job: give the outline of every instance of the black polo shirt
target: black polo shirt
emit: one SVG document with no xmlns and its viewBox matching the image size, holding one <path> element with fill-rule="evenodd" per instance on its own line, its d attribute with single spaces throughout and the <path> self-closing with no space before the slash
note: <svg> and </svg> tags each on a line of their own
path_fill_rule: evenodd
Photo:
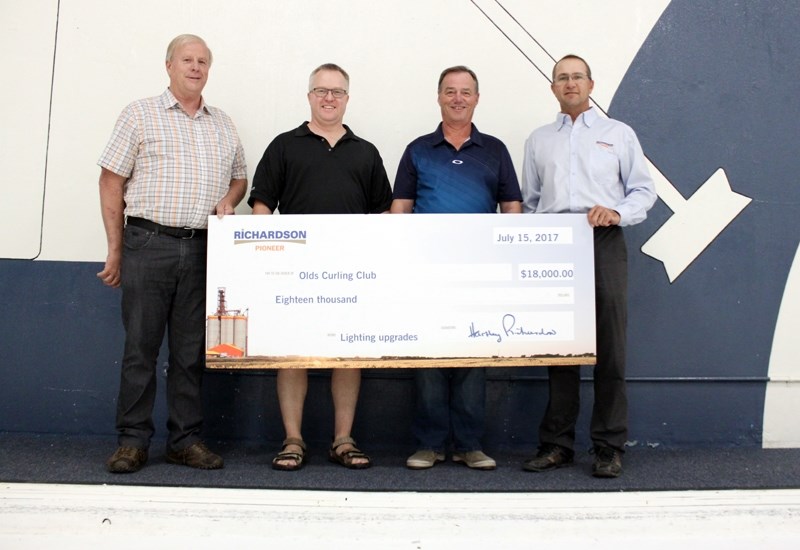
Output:
<svg viewBox="0 0 800 550">
<path fill-rule="evenodd" d="M 274 212 L 277 208 L 282 214 L 379 213 L 390 209 L 392 198 L 392 192 L 380 154 L 374 145 L 358 137 L 345 125 L 346 133 L 332 148 L 324 138 L 312 133 L 305 122 L 296 129 L 279 135 L 270 143 L 256 169 L 248 204 L 252 207 L 256 199 L 267 205 Z"/>
</svg>

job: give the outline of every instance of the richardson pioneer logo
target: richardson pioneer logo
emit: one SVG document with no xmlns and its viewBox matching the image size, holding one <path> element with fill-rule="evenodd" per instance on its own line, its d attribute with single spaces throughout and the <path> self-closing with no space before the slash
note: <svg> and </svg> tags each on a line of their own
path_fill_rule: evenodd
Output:
<svg viewBox="0 0 800 550">
<path fill-rule="evenodd" d="M 300 244 L 305 245 L 307 240 L 307 230 L 238 230 L 233 232 L 234 245 L 249 244 L 255 244 L 255 251 L 271 251 L 276 252 L 283 251 L 285 243 Z"/>
</svg>

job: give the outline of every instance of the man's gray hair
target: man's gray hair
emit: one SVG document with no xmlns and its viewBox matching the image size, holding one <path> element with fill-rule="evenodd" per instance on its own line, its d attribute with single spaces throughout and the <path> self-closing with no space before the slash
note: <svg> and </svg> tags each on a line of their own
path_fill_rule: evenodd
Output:
<svg viewBox="0 0 800 550">
<path fill-rule="evenodd" d="M 166 57 L 165 61 L 170 62 L 176 49 L 184 45 L 191 43 L 200 43 L 207 49 L 209 57 L 209 65 L 213 64 L 213 56 L 211 50 L 203 39 L 197 35 L 189 34 L 181 34 L 173 39 L 169 44 L 167 48 Z"/>
</svg>

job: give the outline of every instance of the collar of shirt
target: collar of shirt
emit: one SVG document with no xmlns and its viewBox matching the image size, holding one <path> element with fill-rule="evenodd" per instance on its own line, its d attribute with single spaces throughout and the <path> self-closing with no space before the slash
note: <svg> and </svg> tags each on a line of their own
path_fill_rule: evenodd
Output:
<svg viewBox="0 0 800 550">
<path fill-rule="evenodd" d="M 308 126 L 308 121 L 304 121 L 299 127 L 295 129 L 294 135 L 297 137 L 310 136 L 319 137 L 311 131 Z M 350 139 L 358 141 L 359 139 L 346 124 L 342 124 L 345 130 L 345 134 L 339 141 L 347 140 Z"/>
<path fill-rule="evenodd" d="M 589 109 L 581 113 L 576 120 L 581 120 L 586 127 L 591 127 L 595 121 L 600 117 L 597 112 L 592 106 Z M 558 112 L 555 123 L 558 131 L 559 131 L 565 126 L 573 126 L 574 124 L 570 115 L 562 112 Z"/>
<path fill-rule="evenodd" d="M 172 93 L 168 87 L 160 97 L 160 100 L 162 105 L 165 110 L 174 109 L 178 109 L 183 110 L 183 108 L 179 102 Z M 210 111 L 205 103 L 204 99 L 201 95 L 201 104 L 198 113 L 203 114 L 210 114 Z"/>
<path fill-rule="evenodd" d="M 483 146 L 483 142 L 482 135 L 475 125 L 471 123 L 471 130 L 470 137 L 464 144 L 464 146 L 468 146 L 472 145 Z M 443 123 L 440 122 L 433 134 L 432 133 L 431 146 L 437 146 L 443 144 L 449 144 L 445 139 L 442 127 Z"/>
</svg>

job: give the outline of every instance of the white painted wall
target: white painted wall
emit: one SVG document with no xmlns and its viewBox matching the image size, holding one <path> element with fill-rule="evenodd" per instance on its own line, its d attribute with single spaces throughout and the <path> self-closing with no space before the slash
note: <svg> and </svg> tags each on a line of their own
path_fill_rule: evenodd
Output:
<svg viewBox="0 0 800 550">
<path fill-rule="evenodd" d="M 517 169 L 521 170 L 523 142 L 532 129 L 552 119 L 558 107 L 545 80 L 476 7 L 502 22 L 520 44 L 539 53 L 536 59 L 549 72 L 553 63 L 505 17 L 495 2 L 460 0 L 367 0 L 286 2 L 274 0 L 61 0 L 55 65 L 41 260 L 100 261 L 105 259 L 105 239 L 99 213 L 96 162 L 124 105 L 135 99 L 160 94 L 168 83 L 164 65 L 165 46 L 175 35 L 190 32 L 204 37 L 216 56 L 204 95 L 209 103 L 227 110 L 237 125 L 245 147 L 250 176 L 270 139 L 308 119 L 307 80 L 310 71 L 323 62 L 337 62 L 351 74 L 351 96 L 345 121 L 358 134 L 379 146 L 391 181 L 406 144 L 419 135 L 432 131 L 440 119 L 436 99 L 436 83 L 442 68 L 465 63 L 479 74 L 481 97 L 475 120 L 477 127 L 502 139 L 510 150 Z M 15 85 L 0 88 L 0 113 L 13 123 L 0 128 L 4 164 L 18 166 L 0 185 L 3 204 L 23 204 L 0 218 L 3 232 L 18 236 L 0 243 L 0 257 L 32 258 L 37 254 L 49 99 L 57 0 L 28 2 L 0 0 L 2 60 Z M 668 2 L 664 0 L 644 3 L 627 0 L 600 3 L 586 0 L 566 4 L 556 0 L 508 0 L 502 3 L 556 58 L 568 52 L 584 53 L 590 60 L 597 83 L 595 99 L 606 108 L 633 57 Z"/>
<path fill-rule="evenodd" d="M 771 354 L 768 374 L 770 379 L 766 392 L 762 443 L 765 448 L 800 448 L 800 423 L 797 418 L 798 404 L 800 400 L 800 358 L 797 351 L 797 338 L 800 327 L 800 247 L 794 257 L 792 268 L 788 278 L 776 326 Z"/>
<path fill-rule="evenodd" d="M 0 257 L 32 259 L 39 255 L 45 185 L 45 168 L 48 139 L 48 121 L 56 24 L 57 0 L 37 0 L 33 2 L 19 2 L 12 0 L 0 0 L 0 66 L 4 70 L 0 87 L 0 174 L 0 200 L 4 207 L 4 214 L 0 216 Z"/>
</svg>

